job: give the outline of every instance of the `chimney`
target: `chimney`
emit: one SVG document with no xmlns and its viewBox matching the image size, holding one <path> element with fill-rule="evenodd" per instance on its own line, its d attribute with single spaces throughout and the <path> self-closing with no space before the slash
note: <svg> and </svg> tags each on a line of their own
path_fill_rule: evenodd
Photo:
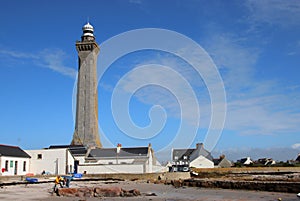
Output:
<svg viewBox="0 0 300 201">
<path fill-rule="evenodd" d="M 203 143 L 197 143 L 196 145 L 196 149 L 200 149 L 205 147 L 204 146 Z"/>
<path fill-rule="evenodd" d="M 122 146 L 119 142 L 117 145 L 117 153 L 121 153 L 120 152 Z"/>
</svg>

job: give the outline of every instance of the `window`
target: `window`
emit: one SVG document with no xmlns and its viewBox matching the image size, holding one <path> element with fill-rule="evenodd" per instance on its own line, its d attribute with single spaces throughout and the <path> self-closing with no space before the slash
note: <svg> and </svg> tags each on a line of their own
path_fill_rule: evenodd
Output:
<svg viewBox="0 0 300 201">
<path fill-rule="evenodd" d="M 174 159 L 177 160 L 178 160 L 178 156 L 175 156 Z"/>
<path fill-rule="evenodd" d="M 108 164 L 113 164 L 113 162 L 108 162 Z"/>
<path fill-rule="evenodd" d="M 5 171 L 8 171 L 8 162 L 10 161 L 6 160 L 5 163 Z"/>
<path fill-rule="evenodd" d="M 10 161 L 10 166 L 12 169 L 13 165 L 13 161 Z"/>
<path fill-rule="evenodd" d="M 42 154 L 38 154 L 37 157 L 37 159 L 42 159 Z"/>
<path fill-rule="evenodd" d="M 23 164 L 23 171 L 26 171 L 26 161 L 24 161 Z"/>
<path fill-rule="evenodd" d="M 183 160 L 184 158 L 186 161 L 187 157 L 188 156 L 183 156 Z"/>
</svg>

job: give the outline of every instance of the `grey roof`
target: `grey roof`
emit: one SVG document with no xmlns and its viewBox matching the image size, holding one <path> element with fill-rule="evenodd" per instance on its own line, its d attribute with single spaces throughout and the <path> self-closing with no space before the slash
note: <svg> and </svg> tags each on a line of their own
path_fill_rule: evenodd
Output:
<svg viewBox="0 0 300 201">
<path fill-rule="evenodd" d="M 85 156 L 87 152 L 87 148 L 85 146 L 81 145 L 52 145 L 47 149 L 53 149 L 68 148 L 71 154 L 75 156 Z"/>
<path fill-rule="evenodd" d="M 27 158 L 31 158 L 30 155 L 29 155 L 19 147 L 15 146 L 4 145 L 0 145 L 0 156 L 9 156 L 16 157 Z"/>
<path fill-rule="evenodd" d="M 213 159 L 214 164 L 215 166 L 219 165 L 219 164 L 221 161 L 221 159 L 217 158 L 218 159 Z"/>
<path fill-rule="evenodd" d="M 244 164 L 248 159 L 248 157 L 244 158 L 243 158 L 239 160 L 236 161 Z M 250 161 L 252 161 L 251 158 L 250 159 L 249 157 Z"/>
<path fill-rule="evenodd" d="M 296 161 L 300 162 L 300 155 L 299 153 L 296 159 Z"/>
<path fill-rule="evenodd" d="M 173 149 L 173 159 L 174 161 L 176 156 L 178 159 L 179 160 L 183 160 L 183 157 L 186 156 L 189 158 L 190 158 L 190 156 L 193 152 L 195 149 Z"/>
<path fill-rule="evenodd" d="M 91 150 L 88 156 L 89 159 L 89 157 L 94 158 L 113 158 L 118 156 L 119 157 L 136 157 L 147 156 L 148 154 L 148 147 L 137 147 L 133 148 L 121 148 L 119 153 L 117 155 L 117 148 L 96 148 Z"/>
<path fill-rule="evenodd" d="M 201 146 L 200 148 L 196 149 L 195 150 L 191 155 L 190 158 L 191 161 L 202 155 L 203 156 L 212 161 L 213 159 L 213 158 L 210 152 L 203 148 L 205 147 Z"/>
<path fill-rule="evenodd" d="M 215 166 L 224 167 L 231 167 L 232 165 L 231 161 L 230 161 L 224 157 L 224 158 L 213 159 L 213 161 Z"/>
<path fill-rule="evenodd" d="M 202 155 L 203 156 L 212 161 L 213 159 L 213 158 L 210 152 L 205 149 L 204 148 L 202 142 L 201 144 L 197 144 L 197 148 L 195 149 L 173 149 L 173 159 L 174 161 L 176 156 L 179 158 L 176 160 L 184 160 L 183 157 L 186 156 L 187 156 L 188 160 L 192 161 L 198 157 Z"/>
</svg>

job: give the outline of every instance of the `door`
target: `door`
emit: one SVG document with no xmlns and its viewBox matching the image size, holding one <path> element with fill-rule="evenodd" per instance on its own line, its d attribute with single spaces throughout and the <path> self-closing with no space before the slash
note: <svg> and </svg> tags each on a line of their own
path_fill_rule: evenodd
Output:
<svg viewBox="0 0 300 201">
<path fill-rule="evenodd" d="M 77 160 L 75 160 L 74 163 L 74 173 L 76 174 L 78 170 L 79 161 Z"/>
<path fill-rule="evenodd" d="M 14 175 L 17 175 L 18 165 L 18 161 L 15 161 Z"/>
</svg>

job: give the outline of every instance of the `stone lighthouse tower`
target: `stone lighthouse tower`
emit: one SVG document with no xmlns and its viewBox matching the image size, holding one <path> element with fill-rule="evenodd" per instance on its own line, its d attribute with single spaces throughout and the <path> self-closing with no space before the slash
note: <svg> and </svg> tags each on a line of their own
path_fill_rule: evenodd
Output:
<svg viewBox="0 0 300 201">
<path fill-rule="evenodd" d="M 78 70 L 77 90 L 76 113 L 76 118 L 75 129 L 71 145 L 82 145 L 90 147 L 93 146 L 101 148 L 102 146 L 99 135 L 98 126 L 98 104 L 97 81 L 97 57 L 99 53 L 100 49 L 98 45 L 95 40 L 94 34 L 94 30 L 93 26 L 88 23 L 82 27 L 83 33 L 81 37 L 81 41 L 76 41 L 76 47 L 78 54 L 79 65 Z"/>
</svg>

